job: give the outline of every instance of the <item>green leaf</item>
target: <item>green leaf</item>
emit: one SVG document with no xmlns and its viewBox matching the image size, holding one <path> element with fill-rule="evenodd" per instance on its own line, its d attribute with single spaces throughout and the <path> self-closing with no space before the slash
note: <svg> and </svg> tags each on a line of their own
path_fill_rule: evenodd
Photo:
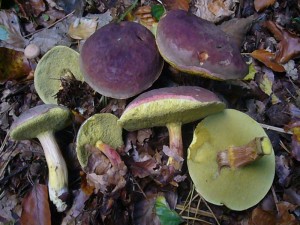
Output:
<svg viewBox="0 0 300 225">
<path fill-rule="evenodd" d="M 300 17 L 295 17 L 297 18 L 294 18 L 291 20 L 297 23 L 300 23 Z"/>
<path fill-rule="evenodd" d="M 156 213 L 159 218 L 161 225 L 178 225 L 185 221 L 178 215 L 176 211 L 170 209 L 170 208 L 164 196 L 158 196 L 156 200 L 155 205 Z"/>
<path fill-rule="evenodd" d="M 153 5 L 151 8 L 151 14 L 158 22 L 163 14 L 164 14 L 165 10 L 163 6 L 161 5 Z"/>
<path fill-rule="evenodd" d="M 255 68 L 253 63 L 252 62 L 249 66 L 249 73 L 242 79 L 245 80 L 253 80 L 255 76 L 255 75 L 257 72 Z"/>
</svg>

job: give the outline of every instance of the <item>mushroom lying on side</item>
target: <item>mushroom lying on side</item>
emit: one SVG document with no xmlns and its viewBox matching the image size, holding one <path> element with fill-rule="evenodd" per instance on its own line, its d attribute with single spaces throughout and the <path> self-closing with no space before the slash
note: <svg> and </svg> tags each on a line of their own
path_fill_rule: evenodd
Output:
<svg viewBox="0 0 300 225">
<path fill-rule="evenodd" d="M 169 158 L 169 162 L 176 170 L 180 170 L 182 165 L 182 160 L 178 159 L 183 157 L 183 151 L 181 129 L 182 124 L 184 124 L 195 121 L 208 115 L 222 111 L 224 109 L 225 105 L 215 94 L 203 88 L 192 86 L 184 86 L 180 87 L 175 87 L 156 89 L 142 94 L 132 101 L 127 107 L 118 122 L 126 130 L 131 131 L 158 126 L 167 126 L 169 133 L 169 146 L 174 156 Z"/>
<path fill-rule="evenodd" d="M 124 177 L 127 171 L 127 167 L 122 160 L 116 149 L 123 147 L 122 132 L 122 128 L 117 123 L 117 117 L 112 114 L 106 113 L 99 114 L 95 114 L 84 122 L 81 126 L 77 134 L 76 145 L 77 157 L 84 171 L 87 175 L 87 180 L 91 186 L 93 186 L 104 194 L 110 195 L 125 186 L 126 182 Z"/>
<path fill-rule="evenodd" d="M 47 163 L 49 174 L 49 182 L 48 184 L 50 200 L 56 205 L 58 211 L 61 212 L 65 210 L 67 206 L 65 201 L 68 196 L 68 174 L 67 167 L 54 136 L 54 132 L 62 129 L 71 123 L 72 114 L 67 108 L 55 105 L 40 105 L 30 109 L 19 116 L 13 123 L 11 127 L 10 134 L 11 137 L 16 140 L 23 140 L 27 139 L 38 138 L 44 150 L 44 152 Z"/>
<path fill-rule="evenodd" d="M 233 109 L 227 109 L 222 112 L 207 117 L 200 122 L 194 132 L 193 140 L 188 149 L 188 170 L 198 192 L 208 202 L 218 205 L 224 205 L 231 209 L 240 211 L 247 209 L 255 205 L 264 197 L 271 187 L 275 173 L 275 158 L 271 143 L 267 135 L 261 126 L 248 115 Z"/>
<path fill-rule="evenodd" d="M 241 79 L 248 74 L 248 67 L 241 57 L 239 46 L 236 45 L 235 41 L 219 28 L 211 22 L 202 19 L 194 15 L 182 10 L 173 10 L 175 11 L 170 11 L 159 21 L 156 36 L 156 40 L 160 53 L 167 62 L 178 70 L 192 74 L 199 75 L 218 80 Z"/>
<path fill-rule="evenodd" d="M 96 91 L 105 96 L 120 99 L 125 99 L 137 95 L 151 86 L 159 76 L 162 70 L 163 64 L 163 60 L 158 51 L 153 34 L 146 28 L 138 23 L 130 22 L 122 22 L 120 23 L 112 23 L 102 27 L 86 40 L 82 48 L 80 55 L 80 64 L 86 82 Z"/>
<path fill-rule="evenodd" d="M 47 104 L 57 104 L 56 94 L 57 94 L 61 87 L 61 77 L 65 76 L 69 76 L 73 75 L 77 80 L 83 81 L 83 76 L 80 70 L 79 63 L 79 53 L 65 46 L 55 46 L 44 55 L 39 62 L 36 68 L 34 75 L 34 85 L 37 92 L 42 101 Z"/>
</svg>

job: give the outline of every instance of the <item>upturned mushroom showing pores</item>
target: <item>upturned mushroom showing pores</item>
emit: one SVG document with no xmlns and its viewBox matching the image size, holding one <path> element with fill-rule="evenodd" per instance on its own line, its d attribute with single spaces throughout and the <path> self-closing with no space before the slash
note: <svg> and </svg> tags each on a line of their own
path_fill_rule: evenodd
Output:
<svg viewBox="0 0 300 225">
<path fill-rule="evenodd" d="M 200 122 L 194 132 L 193 140 L 188 149 L 188 159 L 187 161 L 189 173 L 199 194 L 208 202 L 218 205 L 224 205 L 231 209 L 240 211 L 250 208 L 262 200 L 269 190 L 272 184 L 275 173 L 275 158 L 271 143 L 267 135 L 261 126 L 249 116 L 236 110 L 230 109 L 225 109 L 224 111 L 207 117 Z"/>
<path fill-rule="evenodd" d="M 159 76 L 162 70 L 163 64 L 163 60 L 158 51 L 153 34 L 146 28 L 139 24 L 132 22 L 122 22 L 120 23 L 112 23 L 105 26 L 96 31 L 92 36 L 88 38 L 82 48 L 80 55 L 80 64 L 86 82 L 96 91 L 105 96 L 120 99 L 125 99 L 136 95 L 150 87 Z"/>
<path fill-rule="evenodd" d="M 156 89 L 142 94 L 132 101 L 127 107 L 121 117 L 118 121 L 124 129 L 131 131 L 158 126 L 167 126 L 169 133 L 169 146 L 176 156 L 183 158 L 183 150 L 181 132 L 181 126 L 184 124 L 195 121 L 208 115 L 222 111 L 225 107 L 225 104 L 212 92 L 203 88 L 192 86 L 184 86 L 180 87 L 175 87 Z M 182 162 L 178 162 L 174 157 L 169 157 L 169 164 L 177 170 L 181 169 Z"/>
<path fill-rule="evenodd" d="M 67 167 L 54 136 L 54 132 L 62 129 L 71 123 L 71 112 L 65 107 L 54 105 L 39 105 L 21 114 L 14 122 L 11 127 L 10 134 L 13 139 L 18 140 L 23 140 L 27 139 L 38 138 L 42 145 L 47 163 L 49 174 L 49 179 L 48 184 L 50 200 L 56 205 L 58 211 L 60 212 L 65 210 L 67 206 L 65 201 L 68 194 L 68 174 Z"/>
<path fill-rule="evenodd" d="M 248 72 L 248 66 L 242 59 L 239 48 L 230 37 L 214 24 L 182 10 L 174 10 L 167 13 L 165 17 L 161 18 L 158 24 L 156 36 L 156 40 L 160 53 L 167 62 L 178 70 L 193 74 L 199 75 L 218 80 L 239 79 L 243 78 Z"/>
</svg>

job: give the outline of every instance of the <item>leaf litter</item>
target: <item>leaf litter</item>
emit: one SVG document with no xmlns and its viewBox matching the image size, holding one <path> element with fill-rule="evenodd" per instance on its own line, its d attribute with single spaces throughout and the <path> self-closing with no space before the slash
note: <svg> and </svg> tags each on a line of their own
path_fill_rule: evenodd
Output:
<svg viewBox="0 0 300 225">
<path fill-rule="evenodd" d="M 230 107 L 245 111 L 259 122 L 279 128 L 268 131 L 276 156 L 276 176 L 271 192 L 254 208 L 238 213 L 229 210 L 225 207 L 208 204 L 195 190 L 184 165 L 182 176 L 174 180 L 173 173 L 166 164 L 169 152 L 166 146 L 168 142 L 168 134 L 163 127 L 124 133 L 126 146 L 120 156 L 128 170 L 124 183 L 118 173 L 106 159 L 101 156 L 103 164 L 100 166 L 103 172 L 112 171 L 109 179 L 108 183 L 98 185 L 99 192 L 93 189 L 99 180 L 81 176 L 77 161 L 71 157 L 72 179 L 70 186 L 74 199 L 70 203 L 69 210 L 56 218 L 51 224 L 162 224 L 154 212 L 154 205 L 158 195 L 164 194 L 169 205 L 189 224 L 298 224 L 300 195 L 299 190 L 299 154 L 300 150 L 299 131 L 299 110 L 300 106 L 298 72 L 300 68 L 298 48 L 300 26 L 296 19 L 299 8 L 295 1 L 262 1 L 260 6 L 254 1 L 190 1 L 180 0 L 178 1 L 140 1 L 136 9 L 146 7 L 145 15 L 149 18 L 151 6 L 162 3 L 166 10 L 173 8 L 183 8 L 218 23 L 221 28 L 225 18 L 231 26 L 223 25 L 224 30 L 235 37 L 247 59 L 251 53 L 254 59 L 252 63 L 253 70 L 250 79 L 237 82 L 221 82 L 186 76 L 167 67 L 165 71 L 169 78 L 164 77 L 155 85 L 183 85 L 190 84 L 208 87 L 215 91 L 225 99 Z M 35 140 L 18 142 L 10 140 L 8 134 L 11 122 L 25 110 L 42 103 L 35 92 L 32 80 L 26 80 L 27 72 L 22 72 L 21 80 L 9 73 L 11 80 L 1 84 L 0 124 L 1 150 L 1 178 L 0 222 L 21 222 L 28 218 L 39 218 L 44 220 L 44 224 L 50 223 L 49 213 L 52 217 L 58 214 L 48 201 L 46 188 L 47 180 L 47 170 L 41 147 Z M 60 44 L 68 46 L 78 50 L 85 39 L 96 29 L 113 20 L 117 20 L 134 1 L 87 1 L 85 6 L 81 5 L 82 1 L 34 1 L 31 9 L 22 2 L 17 0 L 10 4 L 2 2 L 0 14 L 0 45 L 4 48 L 22 51 L 28 43 L 34 43 L 42 49 L 42 55 L 54 46 Z M 65 80 L 57 97 L 61 104 L 77 111 L 78 121 L 70 128 L 60 132 L 60 145 L 67 146 L 74 155 L 74 138 L 80 124 L 88 117 L 99 112 L 111 112 L 120 117 L 129 100 L 106 99 L 90 90 L 86 84 Z M 185 149 L 189 145 L 196 122 L 183 131 Z M 92 21 L 91 26 L 80 26 L 74 31 L 69 29 L 80 20 Z M 34 201 L 42 203 L 42 207 L 35 211 L 26 210 Z M 117 185 L 116 196 L 106 195 L 105 190 L 113 190 Z M 236 30 L 236 24 L 241 24 L 244 18 L 248 18 L 242 27 Z M 18 11 L 12 11 L 14 4 L 20 6 Z M 283 128 L 293 133 L 276 132 Z M 254 51 L 258 51 L 259 57 L 253 56 Z M 166 197 L 173 193 L 177 196 L 172 198 Z M 37 200 L 36 195 L 42 195 Z"/>
</svg>

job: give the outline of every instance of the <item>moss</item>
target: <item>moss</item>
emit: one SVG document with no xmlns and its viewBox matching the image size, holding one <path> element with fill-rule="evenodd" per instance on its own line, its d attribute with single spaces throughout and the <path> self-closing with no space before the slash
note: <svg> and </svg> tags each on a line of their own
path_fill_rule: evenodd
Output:
<svg viewBox="0 0 300 225">
<path fill-rule="evenodd" d="M 57 100 L 55 96 L 58 92 L 61 86 L 60 77 L 64 75 L 66 71 L 70 71 L 74 76 L 77 80 L 84 81 L 83 76 L 80 70 L 79 63 L 79 53 L 65 46 L 56 46 L 46 53 L 39 62 L 35 71 L 34 78 L 34 84 L 37 92 L 39 96 L 43 101 L 44 103 L 49 104 L 57 104 Z"/>
<path fill-rule="evenodd" d="M 114 148 L 119 148 L 123 146 L 122 133 L 122 129 L 117 123 L 117 117 L 111 114 L 107 113 L 100 114 L 96 114 L 91 117 L 84 122 L 81 126 L 78 133 L 76 143 L 76 149 L 78 158 L 80 163 L 83 168 L 86 166 L 88 158 L 88 154 L 85 150 L 85 145 L 88 144 L 95 146 L 96 142 L 100 140 L 104 143 Z"/>
</svg>

